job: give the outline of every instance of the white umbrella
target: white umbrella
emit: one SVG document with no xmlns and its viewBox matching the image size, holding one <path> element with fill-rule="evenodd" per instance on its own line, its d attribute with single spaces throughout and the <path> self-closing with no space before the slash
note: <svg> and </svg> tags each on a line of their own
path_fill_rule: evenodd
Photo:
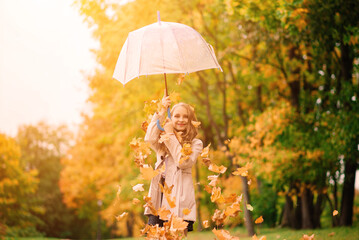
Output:
<svg viewBox="0 0 359 240">
<path fill-rule="evenodd" d="M 128 37 L 125 42 L 120 53 L 114 72 L 113 77 L 118 80 L 124 85 L 131 80 L 142 75 L 165 74 L 166 93 L 167 92 L 166 73 L 190 73 L 206 69 L 217 68 L 222 70 L 217 60 L 214 52 L 212 46 L 207 43 L 197 31 L 187 25 L 171 22 L 161 22 L 158 11 L 158 22 L 149 25 L 129 33 Z"/>
</svg>

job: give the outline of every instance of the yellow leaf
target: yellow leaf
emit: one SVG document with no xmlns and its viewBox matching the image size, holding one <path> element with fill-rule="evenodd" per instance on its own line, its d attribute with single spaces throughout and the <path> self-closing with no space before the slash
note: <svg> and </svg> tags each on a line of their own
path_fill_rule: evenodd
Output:
<svg viewBox="0 0 359 240">
<path fill-rule="evenodd" d="M 212 181 L 207 185 L 215 187 L 217 183 L 218 179 L 218 176 L 220 175 L 212 175 L 207 177 L 208 179 L 208 180 Z"/>
<path fill-rule="evenodd" d="M 246 204 L 246 206 L 249 211 L 253 211 L 253 207 L 249 204 Z"/>
<path fill-rule="evenodd" d="M 217 173 L 222 173 L 222 174 L 228 169 L 222 165 L 220 167 L 214 164 L 210 164 L 209 168 L 208 168 L 209 170 Z"/>
<path fill-rule="evenodd" d="M 207 220 L 203 221 L 203 226 L 204 228 L 208 228 L 209 226 L 209 222 L 210 221 Z"/>
<path fill-rule="evenodd" d="M 121 215 L 117 216 L 115 216 L 116 220 L 119 221 L 123 220 L 128 214 L 127 212 L 123 212 Z"/>
<path fill-rule="evenodd" d="M 211 201 L 213 202 L 222 203 L 224 202 L 224 198 L 221 194 L 221 188 L 219 187 L 214 187 L 212 190 Z"/>
<path fill-rule="evenodd" d="M 171 102 L 176 103 L 180 101 L 181 99 L 180 94 L 175 92 L 171 92 L 173 93 L 170 93 L 169 97 L 170 97 Z"/>
<path fill-rule="evenodd" d="M 197 128 L 200 126 L 201 122 L 195 121 L 191 121 L 192 125 Z"/>
<path fill-rule="evenodd" d="M 152 166 L 150 166 L 146 164 L 144 165 L 142 166 L 144 167 L 140 167 L 140 172 L 143 179 L 148 180 L 152 180 L 153 178 L 154 177 L 158 175 L 159 173 L 159 171 L 157 170 L 153 170 Z"/>
<path fill-rule="evenodd" d="M 136 205 L 136 204 L 140 203 L 140 200 L 136 198 L 135 198 L 132 200 L 132 204 Z"/>
<path fill-rule="evenodd" d="M 160 218 L 161 219 L 165 221 L 169 220 L 168 215 L 169 215 L 172 213 L 164 207 L 160 207 L 162 208 L 158 209 L 158 214 Z"/>
<path fill-rule="evenodd" d="M 209 148 L 211 144 L 211 142 L 209 145 L 202 150 L 201 157 L 204 158 L 208 158 L 209 154 Z"/>
<path fill-rule="evenodd" d="M 217 238 L 218 236 L 219 240 L 239 240 L 239 238 L 238 237 L 234 237 L 230 235 L 229 231 L 223 229 L 217 230 L 215 228 L 211 231 L 216 235 Z"/>
<path fill-rule="evenodd" d="M 178 230 L 182 230 L 182 231 L 186 229 L 188 225 L 188 222 L 184 221 L 183 219 L 179 217 L 173 216 L 171 223 L 171 229 Z"/>
<path fill-rule="evenodd" d="M 255 220 L 255 223 L 258 224 L 262 223 L 264 220 L 262 216 L 261 216 Z"/>
<path fill-rule="evenodd" d="M 184 215 L 186 215 L 190 214 L 191 210 L 187 208 L 184 208 L 186 209 L 182 209 L 184 210 L 182 211 Z"/>
<path fill-rule="evenodd" d="M 339 215 L 337 214 L 340 213 L 336 210 L 333 211 L 333 216 Z"/>
<path fill-rule="evenodd" d="M 166 133 L 160 135 L 160 139 L 158 141 L 159 143 L 163 143 L 164 141 L 168 141 L 170 137 L 170 135 Z"/>
<path fill-rule="evenodd" d="M 138 184 L 134 186 L 133 189 L 135 192 L 142 191 L 144 191 L 143 185 L 145 184 Z"/>
<path fill-rule="evenodd" d="M 240 208 L 240 204 L 237 202 L 234 203 L 230 206 L 225 209 L 225 214 L 226 216 L 230 216 L 234 217 L 237 216 L 238 212 L 239 214 Z"/>
<path fill-rule="evenodd" d="M 187 155 L 187 156 L 191 154 L 192 152 L 191 144 L 187 143 L 183 144 L 183 146 L 181 150 L 181 152 L 183 155 Z"/>
</svg>

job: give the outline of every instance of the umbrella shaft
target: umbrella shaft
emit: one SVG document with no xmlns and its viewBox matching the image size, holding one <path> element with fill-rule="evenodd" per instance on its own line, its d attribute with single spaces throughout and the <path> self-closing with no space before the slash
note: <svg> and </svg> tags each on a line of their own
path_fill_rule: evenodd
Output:
<svg viewBox="0 0 359 240">
<path fill-rule="evenodd" d="M 166 77 L 166 73 L 164 73 L 165 84 L 166 96 L 170 96 L 168 94 L 167 82 Z"/>
</svg>

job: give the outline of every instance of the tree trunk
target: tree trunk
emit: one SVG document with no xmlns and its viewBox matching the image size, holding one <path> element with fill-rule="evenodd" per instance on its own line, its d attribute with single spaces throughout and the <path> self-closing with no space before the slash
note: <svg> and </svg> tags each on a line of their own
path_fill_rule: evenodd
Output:
<svg viewBox="0 0 359 240">
<path fill-rule="evenodd" d="M 345 162 L 345 168 L 344 170 L 345 176 L 343 188 L 341 205 L 340 218 L 339 222 L 340 226 L 350 226 L 352 225 L 353 213 L 354 195 L 355 181 L 355 177 L 357 166 L 358 165 L 356 159 L 346 159 Z"/>
<path fill-rule="evenodd" d="M 246 204 L 250 204 L 250 196 L 249 192 L 248 181 L 247 177 L 245 177 L 241 176 L 243 190 L 244 202 L 244 208 L 245 224 L 249 236 L 253 236 L 255 233 L 254 229 L 254 225 L 252 215 L 252 213 L 247 209 Z"/>
<path fill-rule="evenodd" d="M 319 193 L 317 197 L 316 204 L 315 204 L 313 220 L 314 228 L 321 228 L 320 218 L 323 210 L 323 205 L 325 204 L 324 200 L 325 200 L 324 196 L 325 198 L 324 194 L 320 193 Z"/>
<path fill-rule="evenodd" d="M 293 213 L 293 202 L 290 196 L 289 197 L 287 193 L 285 196 L 286 203 L 285 201 L 285 203 L 282 215 L 281 222 L 281 227 L 289 227 L 294 228 L 293 222 L 294 224 Z"/>
<path fill-rule="evenodd" d="M 313 212 L 311 210 L 313 204 L 312 203 L 312 194 L 309 188 L 305 187 L 304 188 L 302 191 L 301 198 L 301 204 L 302 222 L 301 227 L 304 229 L 313 229 L 314 227 L 313 221 L 312 220 L 312 216 Z"/>
<path fill-rule="evenodd" d="M 293 225 L 294 228 L 297 229 L 301 229 L 302 227 L 302 214 L 301 207 L 302 203 L 301 201 L 301 197 L 297 196 L 297 202 L 296 202 L 297 204 L 294 210 Z"/>
<path fill-rule="evenodd" d="M 197 205 L 197 210 L 196 212 L 198 224 L 197 230 L 198 232 L 202 231 L 203 227 L 202 224 L 200 208 L 200 198 L 199 198 L 201 191 L 201 186 L 199 184 L 195 184 L 197 185 L 197 201 L 196 199 Z M 195 166 L 196 176 L 196 183 L 199 183 L 200 179 L 199 170 L 199 162 L 197 161 Z"/>
</svg>

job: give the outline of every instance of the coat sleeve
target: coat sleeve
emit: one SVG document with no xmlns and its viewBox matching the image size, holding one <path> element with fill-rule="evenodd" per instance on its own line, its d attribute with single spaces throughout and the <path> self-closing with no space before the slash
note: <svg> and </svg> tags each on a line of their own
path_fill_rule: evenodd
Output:
<svg viewBox="0 0 359 240">
<path fill-rule="evenodd" d="M 185 169 L 190 168 L 195 164 L 197 159 L 203 148 L 203 144 L 201 140 L 195 138 L 192 142 L 192 152 L 188 160 L 182 162 L 181 164 L 179 163 L 182 155 L 181 151 L 182 147 L 178 140 L 175 136 L 174 134 L 171 134 L 168 140 L 165 140 L 164 142 L 174 160 L 175 160 L 176 166 L 181 169 Z"/>
<path fill-rule="evenodd" d="M 147 128 L 146 134 L 144 139 L 145 141 L 150 143 L 151 146 L 156 152 L 159 148 L 159 143 L 158 143 L 160 131 L 157 126 L 156 123 L 156 122 L 159 118 L 160 122 L 164 117 L 162 117 L 158 114 L 156 112 L 153 116 L 151 121 Z"/>
</svg>

